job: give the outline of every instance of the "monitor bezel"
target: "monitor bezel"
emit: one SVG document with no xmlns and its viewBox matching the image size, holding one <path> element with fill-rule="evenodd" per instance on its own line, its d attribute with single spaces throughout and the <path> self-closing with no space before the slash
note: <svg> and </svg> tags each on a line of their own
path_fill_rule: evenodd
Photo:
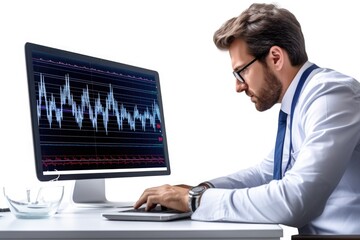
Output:
<svg viewBox="0 0 360 240">
<path fill-rule="evenodd" d="M 28 81 L 29 98 L 31 117 L 35 166 L 36 175 L 39 181 L 64 180 L 74 180 L 97 179 L 113 178 L 134 177 L 149 176 L 169 175 L 171 174 L 165 127 L 164 114 L 159 77 L 158 72 L 153 70 L 100 58 L 60 49 L 28 42 L 25 45 L 25 53 L 27 77 Z M 45 175 L 43 171 L 42 165 L 40 141 L 40 136 L 38 128 L 37 112 L 36 107 L 36 93 L 33 66 L 32 55 L 34 51 L 67 58 L 88 62 L 99 65 L 104 65 L 115 68 L 124 68 L 124 69 L 141 73 L 153 75 L 155 78 L 158 91 L 158 104 L 160 108 L 161 122 L 161 130 L 163 135 L 164 157 L 166 165 L 166 169 L 162 170 L 153 170 L 141 171 L 140 167 L 138 172 L 133 170 L 131 171 L 111 172 L 72 174 L 56 175 Z"/>
</svg>

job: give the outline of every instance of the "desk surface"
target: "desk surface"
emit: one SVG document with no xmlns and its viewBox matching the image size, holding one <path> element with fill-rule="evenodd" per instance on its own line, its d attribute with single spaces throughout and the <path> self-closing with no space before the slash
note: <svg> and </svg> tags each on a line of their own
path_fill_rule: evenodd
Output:
<svg viewBox="0 0 360 240">
<path fill-rule="evenodd" d="M 149 222 L 127 221 L 109 221 L 102 217 L 101 213 L 108 211 L 117 211 L 114 209 L 88 209 L 79 211 L 65 211 L 60 213 L 49 219 L 18 219 L 11 213 L 0 213 L 0 239 L 280 239 L 283 233 L 282 229 L 277 225 L 271 224 L 250 224 L 232 223 L 204 222 L 188 220 L 182 220 L 166 222 Z"/>
</svg>

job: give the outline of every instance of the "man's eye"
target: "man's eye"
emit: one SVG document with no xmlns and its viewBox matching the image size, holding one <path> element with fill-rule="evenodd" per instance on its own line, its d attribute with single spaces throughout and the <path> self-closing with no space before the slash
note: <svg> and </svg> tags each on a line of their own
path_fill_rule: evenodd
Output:
<svg viewBox="0 0 360 240">
<path fill-rule="evenodd" d="M 248 70 L 248 68 L 243 69 L 240 73 L 242 77 Z"/>
</svg>

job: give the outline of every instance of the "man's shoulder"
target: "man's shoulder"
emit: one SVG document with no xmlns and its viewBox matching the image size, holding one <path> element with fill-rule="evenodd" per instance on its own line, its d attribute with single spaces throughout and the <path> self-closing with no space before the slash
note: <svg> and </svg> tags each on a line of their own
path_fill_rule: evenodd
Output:
<svg viewBox="0 0 360 240">
<path fill-rule="evenodd" d="M 332 69 L 326 68 L 319 68 L 311 77 L 308 81 L 307 85 L 304 88 L 304 94 L 307 90 L 309 92 L 313 92 L 315 91 L 332 93 L 333 92 L 341 89 L 343 90 L 347 90 L 353 93 L 360 95 L 360 82 L 352 77 Z"/>
</svg>

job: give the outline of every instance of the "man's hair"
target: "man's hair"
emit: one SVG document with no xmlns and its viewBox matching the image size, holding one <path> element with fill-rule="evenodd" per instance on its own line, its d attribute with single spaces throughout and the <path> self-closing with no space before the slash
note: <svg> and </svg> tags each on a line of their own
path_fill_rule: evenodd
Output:
<svg viewBox="0 0 360 240">
<path fill-rule="evenodd" d="M 235 39 L 241 39 L 245 41 L 248 47 L 248 53 L 256 57 L 261 61 L 263 61 L 272 46 L 277 46 L 282 48 L 288 53 L 291 64 L 295 66 L 305 63 L 308 59 L 305 47 L 305 42 L 301 27 L 295 16 L 288 10 L 280 8 L 273 4 L 252 4 L 251 6 L 237 17 L 230 19 L 214 33 L 213 39 L 216 46 L 221 50 L 228 50 L 230 46 Z"/>
</svg>

